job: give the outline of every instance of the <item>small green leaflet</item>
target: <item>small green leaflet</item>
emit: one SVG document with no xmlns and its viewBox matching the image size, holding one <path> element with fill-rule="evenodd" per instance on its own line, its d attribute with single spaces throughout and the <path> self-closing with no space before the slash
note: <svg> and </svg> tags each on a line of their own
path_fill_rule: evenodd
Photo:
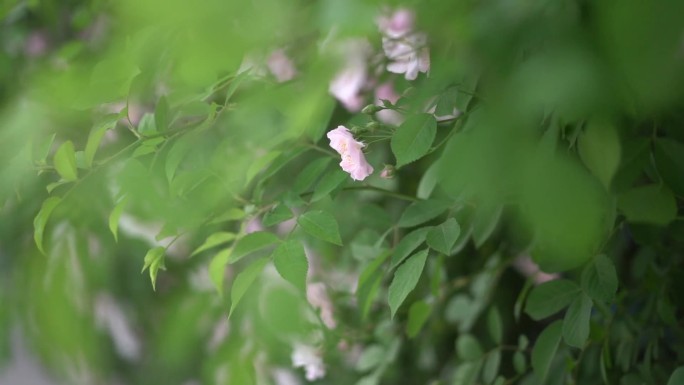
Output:
<svg viewBox="0 0 684 385">
<path fill-rule="evenodd" d="M 127 202 L 127 198 L 125 197 L 118 202 L 110 214 L 108 222 L 109 228 L 115 239 L 115 242 L 118 242 L 118 230 L 119 220 L 122 214 L 124 209 Z"/>
<path fill-rule="evenodd" d="M 167 131 L 169 127 L 171 122 L 170 115 L 170 108 L 166 96 L 162 96 L 158 101 L 154 114 L 155 121 L 158 131 L 162 132 Z"/>
<path fill-rule="evenodd" d="M 333 158 L 325 156 L 312 162 L 301 171 L 295 180 L 292 189 L 296 193 L 300 194 L 308 190 L 321 175 L 325 170 L 332 159 Z"/>
<path fill-rule="evenodd" d="M 165 165 L 165 174 L 168 182 L 171 183 L 179 166 L 188 152 L 191 148 L 192 141 L 186 137 L 181 137 L 175 141 L 168 152 L 166 156 Z"/>
<path fill-rule="evenodd" d="M 229 232 L 217 232 L 208 236 L 204 243 L 192 252 L 191 257 L 201 252 L 206 250 L 226 243 L 231 241 L 235 239 L 236 234 Z"/>
<path fill-rule="evenodd" d="M 361 310 L 361 318 L 365 319 L 382 280 L 383 274 L 383 270 L 379 268 L 384 262 L 390 254 L 388 252 L 384 252 L 366 266 L 360 275 L 358 280 L 356 292 L 357 301 Z"/>
<path fill-rule="evenodd" d="M 93 128 L 90 132 L 87 140 L 86 145 L 84 152 L 84 163 L 87 168 L 91 168 L 94 160 L 95 155 L 102 139 L 107 130 L 113 128 L 116 124 L 116 120 L 109 122 L 105 123 Z"/>
<path fill-rule="evenodd" d="M 459 357 L 466 361 L 473 361 L 477 360 L 482 357 L 483 353 L 481 346 L 477 339 L 473 335 L 465 333 L 459 336 L 456 342 L 456 349 Z"/>
<path fill-rule="evenodd" d="M 321 179 L 316 186 L 312 197 L 310 202 L 315 202 L 320 200 L 328 195 L 335 190 L 346 181 L 348 176 L 345 172 L 340 169 L 336 169 L 329 171 L 323 175 Z"/>
<path fill-rule="evenodd" d="M 423 271 L 429 250 L 425 249 L 414 254 L 405 261 L 396 271 L 388 291 L 388 301 L 391 312 L 392 319 L 399 308 L 404 301 L 417 284 Z"/>
<path fill-rule="evenodd" d="M 679 196 L 684 196 L 684 178 L 682 178 L 684 171 L 684 145 L 677 141 L 666 138 L 658 138 L 655 142 L 653 154 L 658 172 L 667 185 Z"/>
<path fill-rule="evenodd" d="M 57 197 L 50 197 L 43 202 L 40 210 L 34 219 L 34 240 L 37 247 L 42 254 L 45 254 L 43 247 L 43 243 L 44 231 L 45 227 L 50 216 L 53 211 L 61 201 L 61 198 Z"/>
<path fill-rule="evenodd" d="M 609 191 L 612 179 L 620 164 L 621 154 L 620 140 L 617 131 L 613 125 L 604 123 L 590 122 L 585 128 L 583 133 L 579 138 L 578 143 L 579 155 L 583 162 L 592 173 L 601 181 L 605 188 Z"/>
<path fill-rule="evenodd" d="M 589 336 L 590 328 L 590 320 L 592 305 L 592 300 L 586 294 L 582 293 L 581 295 L 576 297 L 568 309 L 563 320 L 562 331 L 563 337 L 566 343 L 571 346 L 582 349 Z"/>
<path fill-rule="evenodd" d="M 561 340 L 562 325 L 562 321 L 558 320 L 545 328 L 538 337 L 533 348 L 531 362 L 534 373 L 539 383 L 544 383 L 549 372 L 552 361 L 555 356 Z"/>
<path fill-rule="evenodd" d="M 404 236 L 397 245 L 392 253 L 392 256 L 390 270 L 393 269 L 403 262 L 406 257 L 425 241 L 429 228 L 421 227 Z"/>
<path fill-rule="evenodd" d="M 565 279 L 556 279 L 556 280 L 545 282 L 533 288 L 528 297 L 525 307 L 525 311 L 529 316 L 535 320 L 540 320 L 556 313 L 570 304 L 577 296 L 581 291 L 580 287 L 575 282 Z"/>
<path fill-rule="evenodd" d="M 223 294 L 223 285 L 225 274 L 225 268 L 228 263 L 228 261 L 232 248 L 228 248 L 220 251 L 213 257 L 209 265 L 209 275 L 212 282 L 217 290 L 217 292 L 222 298 Z"/>
<path fill-rule="evenodd" d="M 431 312 L 431 306 L 426 302 L 421 300 L 413 303 L 410 308 L 409 311 L 408 321 L 406 327 L 406 332 L 409 338 L 413 338 L 418 334 L 429 317 Z"/>
<path fill-rule="evenodd" d="M 475 384 L 483 364 L 483 360 L 478 360 L 476 361 L 468 361 L 461 364 L 457 367 L 454 373 L 453 378 L 451 385 L 473 385 Z"/>
<path fill-rule="evenodd" d="M 272 255 L 275 267 L 281 277 L 292 284 L 302 293 L 306 293 L 306 282 L 308 270 L 308 262 L 303 245 L 298 241 L 294 240 L 290 240 L 276 247 Z"/>
<path fill-rule="evenodd" d="M 428 153 L 435 138 L 437 125 L 434 116 L 427 114 L 418 114 L 409 117 L 398 127 L 391 139 L 391 148 L 397 160 L 396 168 L 399 168 L 424 156 Z"/>
<path fill-rule="evenodd" d="M 337 222 L 333 216 L 326 212 L 318 210 L 319 211 L 310 211 L 302 215 L 297 219 L 297 223 L 309 234 L 324 241 L 338 245 L 342 245 Z"/>
<path fill-rule="evenodd" d="M 401 227 L 412 227 L 428 221 L 440 215 L 450 207 L 451 203 L 443 200 L 425 200 L 415 202 L 408 206 L 404 211 L 401 217 L 400 217 L 398 225 Z"/>
<path fill-rule="evenodd" d="M 229 256 L 227 262 L 233 264 L 249 254 L 272 245 L 280 241 L 276 235 L 272 233 L 264 231 L 258 231 L 246 235 L 242 238 L 238 240 Z"/>
<path fill-rule="evenodd" d="M 78 179 L 77 167 L 74 146 L 71 141 L 66 141 L 59 147 L 54 156 L 53 161 L 54 166 L 59 175 L 65 180 L 69 181 L 73 181 Z"/>
<path fill-rule="evenodd" d="M 449 218 L 443 223 L 430 229 L 427 235 L 426 239 L 428 246 L 429 246 L 436 251 L 440 252 L 447 256 L 451 254 L 450 252 L 456 241 L 460 235 L 460 227 L 455 218 Z"/>
<path fill-rule="evenodd" d="M 516 373 L 521 374 L 525 373 L 527 369 L 526 357 L 522 351 L 516 351 L 513 355 L 513 366 Z"/>
<path fill-rule="evenodd" d="M 503 205 L 484 205 L 477 208 L 472 225 L 472 238 L 477 248 L 482 246 L 487 239 L 491 236 L 496 229 L 503 212 Z"/>
<path fill-rule="evenodd" d="M 684 366 L 680 366 L 673 372 L 668 381 L 667 385 L 679 385 L 684 384 Z"/>
<path fill-rule="evenodd" d="M 503 339 L 503 326 L 502 322 L 501 317 L 496 307 L 492 307 L 489 311 L 487 317 L 487 323 L 489 335 L 496 344 L 501 344 Z"/>
<path fill-rule="evenodd" d="M 485 384 L 491 384 L 494 380 L 499 372 L 499 370 L 501 359 L 501 350 L 496 350 L 489 352 L 485 360 L 482 372 L 482 379 Z"/>
<path fill-rule="evenodd" d="M 665 187 L 654 184 L 635 188 L 623 193 L 618 196 L 618 207 L 624 214 L 629 222 L 638 223 L 646 223 L 663 226 L 667 225 L 677 217 L 677 203 L 671 191 Z"/>
<path fill-rule="evenodd" d="M 228 317 L 230 318 L 233 312 L 244 295 L 255 280 L 261 273 L 268 262 L 268 258 L 261 258 L 252 262 L 241 272 L 236 276 L 231 289 L 231 305 Z"/>
<path fill-rule="evenodd" d="M 612 261 L 604 255 L 598 255 L 584 270 L 581 277 L 581 285 L 583 290 L 594 300 L 606 302 L 612 301 L 617 291 L 618 285 L 618 280 L 616 271 Z"/>
<path fill-rule="evenodd" d="M 265 214 L 263 218 L 263 225 L 269 227 L 285 221 L 292 218 L 293 214 L 291 210 L 284 204 L 280 203 L 274 207 Z"/>
<path fill-rule="evenodd" d="M 370 370 L 376 367 L 382 363 L 386 356 L 386 350 L 382 346 L 377 344 L 373 344 L 365 348 L 358 360 L 356 364 L 355 369 L 360 372 L 365 372 Z"/>
<path fill-rule="evenodd" d="M 141 272 L 142 273 L 149 268 L 149 273 L 152 285 L 154 290 L 156 290 L 156 282 L 157 274 L 159 269 L 165 270 L 164 259 L 165 247 L 155 247 L 148 251 L 144 258 L 144 265 Z"/>
</svg>

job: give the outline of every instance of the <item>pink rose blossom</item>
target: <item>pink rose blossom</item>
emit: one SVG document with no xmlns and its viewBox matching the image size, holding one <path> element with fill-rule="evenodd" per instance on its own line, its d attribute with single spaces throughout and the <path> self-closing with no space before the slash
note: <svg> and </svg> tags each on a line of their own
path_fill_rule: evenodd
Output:
<svg viewBox="0 0 684 385">
<path fill-rule="evenodd" d="M 341 168 L 351 176 L 355 180 L 363 180 L 373 172 L 373 168 L 366 160 L 362 150 L 365 145 L 361 142 L 355 140 L 353 136 L 345 126 L 339 126 L 326 134 L 330 141 L 330 146 L 341 155 L 342 159 L 340 163 Z"/>
<path fill-rule="evenodd" d="M 297 72 L 293 62 L 285 53 L 284 49 L 277 49 L 271 53 L 267 61 L 267 65 L 271 73 L 276 79 L 276 81 L 280 83 L 288 81 L 292 79 L 296 76 Z"/>
<path fill-rule="evenodd" d="M 331 82 L 329 87 L 329 91 L 345 108 L 351 112 L 358 112 L 363 107 L 364 103 L 363 97 L 360 94 L 368 80 L 368 70 L 367 65 L 368 59 L 372 50 L 370 44 L 365 39 L 352 39 L 341 43 L 339 47 L 339 54 L 344 62 L 344 66 L 335 76 Z"/>
</svg>

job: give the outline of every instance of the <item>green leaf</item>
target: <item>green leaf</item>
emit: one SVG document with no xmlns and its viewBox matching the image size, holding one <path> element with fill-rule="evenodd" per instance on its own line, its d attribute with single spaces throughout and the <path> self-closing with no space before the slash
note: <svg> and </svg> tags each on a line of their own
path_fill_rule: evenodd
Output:
<svg viewBox="0 0 684 385">
<path fill-rule="evenodd" d="M 166 131 L 169 127 L 170 123 L 170 110 L 168 102 L 166 97 L 162 96 L 158 101 L 154 114 L 154 118 L 158 131 L 162 132 Z"/>
<path fill-rule="evenodd" d="M 255 280 L 261 273 L 268 262 L 268 258 L 261 258 L 252 262 L 242 271 L 235 277 L 231 290 L 231 305 L 228 317 L 230 318 L 233 312 L 246 292 Z"/>
<path fill-rule="evenodd" d="M 434 116 L 427 114 L 418 114 L 410 117 L 403 122 L 397 129 L 391 139 L 391 148 L 397 160 L 397 168 L 412 162 L 422 157 L 428 153 L 435 138 L 437 125 Z"/>
<path fill-rule="evenodd" d="M 84 152 L 84 160 L 86 168 L 91 168 L 94 160 L 95 155 L 102 139 L 107 130 L 111 129 L 116 125 L 116 121 L 106 123 L 93 128 L 90 132 L 87 140 L 86 145 Z"/>
<path fill-rule="evenodd" d="M 270 210 L 264 215 L 263 222 L 264 226 L 269 227 L 293 218 L 293 214 L 291 210 L 287 206 L 283 204 L 278 204 Z"/>
<path fill-rule="evenodd" d="M 215 255 L 212 259 L 209 266 L 209 275 L 212 282 L 217 290 L 217 292 L 222 298 L 223 294 L 223 285 L 225 274 L 225 268 L 228 262 L 232 249 L 228 248 L 222 250 Z"/>
<path fill-rule="evenodd" d="M 489 354 L 485 360 L 482 373 L 482 379 L 485 384 L 489 384 L 493 382 L 499 373 L 499 369 L 501 360 L 501 351 L 497 349 L 489 353 Z"/>
<path fill-rule="evenodd" d="M 416 197 L 420 199 L 428 199 L 434 190 L 436 186 L 438 181 L 439 171 L 439 165 L 436 161 L 427 169 L 421 178 L 416 193 Z"/>
<path fill-rule="evenodd" d="M 397 245 L 392 254 L 390 270 L 393 269 L 403 262 L 406 257 L 425 241 L 429 228 L 425 227 L 421 227 L 405 235 Z"/>
<path fill-rule="evenodd" d="M 563 320 L 562 330 L 563 338 L 568 345 L 582 349 L 589 337 L 590 327 L 590 321 L 591 311 L 593 303 L 590 297 L 583 293 L 576 297 L 568 309 Z"/>
<path fill-rule="evenodd" d="M 489 311 L 487 317 L 487 321 L 488 331 L 490 336 L 494 342 L 498 345 L 502 343 L 503 335 L 503 327 L 501 317 L 496 307 L 492 307 Z"/>
<path fill-rule="evenodd" d="M 393 318 L 400 306 L 417 284 L 424 268 L 427 258 L 429 250 L 425 249 L 414 254 L 405 261 L 396 271 L 388 291 L 388 301 L 391 312 L 391 317 Z"/>
<path fill-rule="evenodd" d="M 428 233 L 426 239 L 429 247 L 448 256 L 457 239 L 460 235 L 460 227 L 455 218 L 450 218 L 438 226 L 433 227 Z"/>
<path fill-rule="evenodd" d="M 367 317 L 370 307 L 382 280 L 383 275 L 383 271 L 379 268 L 390 254 L 387 252 L 382 253 L 374 260 L 367 265 L 359 276 L 356 293 L 357 301 L 361 310 L 361 318 L 364 319 Z"/>
<path fill-rule="evenodd" d="M 319 211 L 310 211 L 302 215 L 297 219 L 297 223 L 309 234 L 324 241 L 338 245 L 342 245 L 337 222 L 333 216 L 326 212 L 318 210 Z"/>
<path fill-rule="evenodd" d="M 327 156 L 315 160 L 306 166 L 298 175 L 294 182 L 292 189 L 293 192 L 300 194 L 308 190 L 321 175 L 325 170 L 332 159 L 333 158 Z"/>
<path fill-rule="evenodd" d="M 370 370 L 380 365 L 384 360 L 386 356 L 387 352 L 382 346 L 377 344 L 373 344 L 365 348 L 358 360 L 356 364 L 355 369 L 360 372 L 365 372 Z"/>
<path fill-rule="evenodd" d="M 647 223 L 664 226 L 668 224 L 676 218 L 677 214 L 677 205 L 673 194 L 666 188 L 654 184 L 646 186 L 635 188 L 619 195 L 618 198 L 618 207 L 624 214 L 629 222 L 638 223 Z"/>
<path fill-rule="evenodd" d="M 669 379 L 667 383 L 667 385 L 679 385 L 684 384 L 684 366 L 680 366 L 673 372 Z"/>
<path fill-rule="evenodd" d="M 127 202 L 127 198 L 125 197 L 119 201 L 113 209 L 109 217 L 108 224 L 109 228 L 115 239 L 115 242 L 118 242 L 118 230 L 119 220 L 122 214 L 124 209 Z"/>
<path fill-rule="evenodd" d="M 528 297 L 525 307 L 525 311 L 529 316 L 535 320 L 539 320 L 545 318 L 554 314 L 566 307 L 574 300 L 581 291 L 580 287 L 575 282 L 565 279 L 557 279 L 551 281 L 545 282 L 533 288 Z"/>
<path fill-rule="evenodd" d="M 562 324 L 560 320 L 558 320 L 546 327 L 541 333 L 537 339 L 533 348 L 531 362 L 534 373 L 539 383 L 544 383 L 548 375 L 553 359 L 555 356 L 560 343 L 562 330 Z"/>
<path fill-rule="evenodd" d="M 456 342 L 456 348 L 458 356 L 462 359 L 466 361 L 472 361 L 479 360 L 483 356 L 483 352 L 480 344 L 478 340 L 472 335 L 466 333 L 459 336 Z"/>
<path fill-rule="evenodd" d="M 168 182 L 171 183 L 179 166 L 186 155 L 190 150 L 192 141 L 187 139 L 185 137 L 177 139 L 168 152 L 167 156 L 166 156 L 164 168 L 166 177 Z"/>
<path fill-rule="evenodd" d="M 617 291 L 618 285 L 617 273 L 612 261 L 604 255 L 598 255 L 584 270 L 581 277 L 581 285 L 583 290 L 594 300 L 607 302 L 612 301 Z"/>
<path fill-rule="evenodd" d="M 481 247 L 484 243 L 493 233 L 495 231 L 503 212 L 503 205 L 484 205 L 477 208 L 472 225 L 472 238 L 477 248 Z"/>
<path fill-rule="evenodd" d="M 431 306 L 424 301 L 420 300 L 422 301 L 417 301 L 412 304 L 409 310 L 408 321 L 406 327 L 406 332 L 409 338 L 415 337 L 420 331 L 425 323 L 428 319 L 431 312 Z"/>
<path fill-rule="evenodd" d="M 226 243 L 231 241 L 235 239 L 236 234 L 229 232 L 217 232 L 208 236 L 203 244 L 201 245 L 192 252 L 191 257 L 201 252 L 206 250 Z"/>
<path fill-rule="evenodd" d="M 579 154 L 583 162 L 589 169 L 602 183 L 607 190 L 610 190 L 611 182 L 613 177 L 619 166 L 621 157 L 621 152 L 620 141 L 615 127 L 611 124 L 603 124 L 594 122 L 590 122 L 584 130 L 583 134 L 579 137 L 578 144 Z"/>
<path fill-rule="evenodd" d="M 230 208 L 220 215 L 215 218 L 209 223 L 211 224 L 222 223 L 220 222 L 239 220 L 244 218 L 246 214 L 243 210 L 236 208 Z"/>
<path fill-rule="evenodd" d="M 428 221 L 440 215 L 450 207 L 451 202 L 440 200 L 426 200 L 424 201 L 418 201 L 413 203 L 406 208 L 399 220 L 398 225 L 401 227 L 412 227 Z"/>
<path fill-rule="evenodd" d="M 344 183 L 347 179 L 347 174 L 340 169 L 335 169 L 324 174 L 323 176 L 316 186 L 312 197 L 310 202 L 315 202 L 327 196 L 339 186 Z"/>
<path fill-rule="evenodd" d="M 142 269 L 141 273 L 149 268 L 149 273 L 152 285 L 154 290 L 156 290 L 156 282 L 157 274 L 159 269 L 165 270 L 164 261 L 165 247 L 155 247 L 148 251 L 144 258 L 144 265 Z"/>
<path fill-rule="evenodd" d="M 258 231 L 246 235 L 238 240 L 229 256 L 228 261 L 231 264 L 237 262 L 245 256 L 251 253 L 270 246 L 280 241 L 276 235 L 270 232 L 262 231 Z"/>
<path fill-rule="evenodd" d="M 451 385 L 471 385 L 475 384 L 479 373 L 483 363 L 480 359 L 479 361 L 471 361 L 460 364 L 456 369 L 454 373 L 453 380 Z"/>
<path fill-rule="evenodd" d="M 526 357 L 522 351 L 516 351 L 513 355 L 513 366 L 516 373 L 521 374 L 525 373 L 527 369 Z"/>
<path fill-rule="evenodd" d="M 61 201 L 61 198 L 57 197 L 51 197 L 43 201 L 42 205 L 40 210 L 34 219 L 34 240 L 37 247 L 42 254 L 45 254 L 43 247 L 44 230 L 51 214 L 53 211 Z"/>
<path fill-rule="evenodd" d="M 59 147 L 54 156 L 53 161 L 54 166 L 59 175 L 65 180 L 73 181 L 78 179 L 76 160 L 74 146 L 71 141 L 66 141 Z"/>
<path fill-rule="evenodd" d="M 278 246 L 272 254 L 275 267 L 281 277 L 293 285 L 303 293 L 306 293 L 306 282 L 308 270 L 308 261 L 302 244 L 298 241 L 290 240 Z"/>
<path fill-rule="evenodd" d="M 252 162 L 247 170 L 246 177 L 246 183 L 250 183 L 254 177 L 273 161 L 281 155 L 281 151 L 271 151 L 256 159 Z"/>
<path fill-rule="evenodd" d="M 660 138 L 655 141 L 653 154 L 658 172 L 669 188 L 670 188 L 679 196 L 684 196 L 684 178 L 681 177 L 684 175 L 684 145 L 674 140 L 664 138 Z"/>
</svg>

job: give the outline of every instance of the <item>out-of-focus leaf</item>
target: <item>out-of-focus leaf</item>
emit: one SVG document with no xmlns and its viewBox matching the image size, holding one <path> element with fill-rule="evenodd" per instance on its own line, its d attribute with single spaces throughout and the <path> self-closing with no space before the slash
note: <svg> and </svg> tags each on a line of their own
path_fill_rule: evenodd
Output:
<svg viewBox="0 0 684 385">
<path fill-rule="evenodd" d="M 416 197 L 420 199 L 428 199 L 434 190 L 438 183 L 438 179 L 439 165 L 435 162 L 427 169 L 421 178 L 416 193 Z"/>
<path fill-rule="evenodd" d="M 209 276 L 217 291 L 220 296 L 223 296 L 223 286 L 225 274 L 225 269 L 232 251 L 232 248 L 227 248 L 218 252 L 212 259 L 209 265 Z"/>
<path fill-rule="evenodd" d="M 157 129 L 160 132 L 167 131 L 171 122 L 171 113 L 169 105 L 166 96 L 161 96 L 158 101 L 155 109 L 154 116 Z"/>
<path fill-rule="evenodd" d="M 421 227 L 404 236 L 397 245 L 392 253 L 392 257 L 390 266 L 390 270 L 402 263 L 406 257 L 425 241 L 429 228 Z"/>
<path fill-rule="evenodd" d="M 579 348 L 583 348 L 589 335 L 590 329 L 590 321 L 591 311 L 593 304 L 591 298 L 583 293 L 574 299 L 567 311 L 563 321 L 562 330 L 563 338 L 568 345 Z"/>
<path fill-rule="evenodd" d="M 418 114 L 408 118 L 398 127 L 391 140 L 391 148 L 397 160 L 397 168 L 412 162 L 426 155 L 430 149 L 436 134 L 436 122 L 434 116 L 427 114 Z"/>
<path fill-rule="evenodd" d="M 596 257 L 584 270 L 581 277 L 581 285 L 583 290 L 594 300 L 607 302 L 612 301 L 617 291 L 618 285 L 617 273 L 612 261 L 606 256 L 602 254 Z"/>
<path fill-rule="evenodd" d="M 278 204 L 270 210 L 264 215 L 263 221 L 263 225 L 269 227 L 293 218 L 293 214 L 291 210 L 287 206 L 283 204 Z"/>
<path fill-rule="evenodd" d="M 497 349 L 489 353 L 486 357 L 482 372 L 482 379 L 486 385 L 492 383 L 498 374 L 501 360 L 501 351 Z"/>
<path fill-rule="evenodd" d="M 156 280 L 159 269 L 165 270 L 164 262 L 165 248 L 163 247 L 155 247 L 148 251 L 144 258 L 144 265 L 142 269 L 141 273 L 148 269 L 149 269 L 149 273 L 151 282 L 154 290 L 156 290 Z"/>
<path fill-rule="evenodd" d="M 382 346 L 375 344 L 365 347 L 358 360 L 355 367 L 357 371 L 361 372 L 365 372 L 374 368 L 381 364 L 384 360 L 387 352 Z"/>
<path fill-rule="evenodd" d="M 426 237 L 427 244 L 433 249 L 448 256 L 452 248 L 460 234 L 460 227 L 455 218 L 449 218 L 443 223 L 430 229 Z"/>
<path fill-rule="evenodd" d="M 611 181 L 620 163 L 621 153 L 619 138 L 614 126 L 610 124 L 603 124 L 596 122 L 590 122 L 585 128 L 584 132 L 579 138 L 578 144 L 580 156 L 583 162 L 602 183 L 610 191 Z"/>
<path fill-rule="evenodd" d="M 315 202 L 327 196 L 341 185 L 347 180 L 347 174 L 340 169 L 335 169 L 324 174 L 321 179 L 316 186 L 312 197 L 310 202 Z"/>
<path fill-rule="evenodd" d="M 411 204 L 405 209 L 397 224 L 401 227 L 412 227 L 428 221 L 440 215 L 450 207 L 451 203 L 444 200 L 426 200 L 422 201 L 418 201 Z"/>
<path fill-rule="evenodd" d="M 657 166 L 658 172 L 669 188 L 673 190 L 678 196 L 684 196 L 684 178 L 681 177 L 684 175 L 684 145 L 671 139 L 663 138 L 659 138 L 655 142 L 653 155 Z"/>
<path fill-rule="evenodd" d="M 292 191 L 296 193 L 302 193 L 308 190 L 321 175 L 325 170 L 332 159 L 331 157 L 323 157 L 313 161 L 304 168 L 297 176 L 292 187 Z"/>
<path fill-rule="evenodd" d="M 503 205 L 499 204 L 492 205 L 483 205 L 477 208 L 474 215 L 472 226 L 472 237 L 476 247 L 481 247 L 484 243 L 493 233 L 497 227 L 503 212 Z"/>
<path fill-rule="evenodd" d="M 257 231 L 246 235 L 237 241 L 228 259 L 228 263 L 234 263 L 251 253 L 270 246 L 279 242 L 280 240 L 275 234 L 265 231 Z"/>
<path fill-rule="evenodd" d="M 496 307 L 492 307 L 489 311 L 487 317 L 487 323 L 489 334 L 493 341 L 497 344 L 501 344 L 503 337 L 503 326 L 502 322 L 501 317 Z"/>
<path fill-rule="evenodd" d="M 388 291 L 388 302 L 390 306 L 391 316 L 393 318 L 400 306 L 409 294 L 416 286 L 422 273 L 428 254 L 429 250 L 425 249 L 414 254 L 405 261 L 396 271 L 393 279 Z"/>
<path fill-rule="evenodd" d="M 562 331 L 562 321 L 558 320 L 546 327 L 541 333 L 537 339 L 533 348 L 531 362 L 534 374 L 539 383 L 544 383 L 548 375 L 552 361 L 556 354 L 561 339 Z"/>
<path fill-rule="evenodd" d="M 272 255 L 275 267 L 282 278 L 289 282 L 302 293 L 306 293 L 306 281 L 308 270 L 308 261 L 303 247 L 300 241 L 290 240 L 283 243 L 276 248 Z"/>
<path fill-rule="evenodd" d="M 255 280 L 261 273 L 263 269 L 268 262 L 268 258 L 261 258 L 251 262 L 248 266 L 235 277 L 231 290 L 231 305 L 228 317 L 230 318 L 234 311 L 244 295 Z"/>
<path fill-rule="evenodd" d="M 525 307 L 525 311 L 532 319 L 539 320 L 545 318 L 558 312 L 567 306 L 580 294 L 581 290 L 579 286 L 574 282 L 566 279 L 558 279 L 545 282 L 533 288 L 528 297 Z"/>
<path fill-rule="evenodd" d="M 618 196 L 618 207 L 625 215 L 630 222 L 639 223 L 647 223 L 664 226 L 668 224 L 677 217 L 677 207 L 675 199 L 671 192 L 667 188 L 656 185 L 649 185 L 647 186 L 638 187 L 623 193 Z"/>
<path fill-rule="evenodd" d="M 680 366 L 673 372 L 669 379 L 667 383 L 667 385 L 673 385 L 684 384 L 684 366 Z"/>
<path fill-rule="evenodd" d="M 95 155 L 102 139 L 107 130 L 111 129 L 116 125 L 116 121 L 115 121 L 97 126 L 91 129 L 87 140 L 86 145 L 84 152 L 84 161 L 86 168 L 92 167 Z"/>
<path fill-rule="evenodd" d="M 77 167 L 74 146 L 71 141 L 65 141 L 58 149 L 55 153 L 53 160 L 54 167 L 59 174 L 64 180 L 73 181 L 78 179 Z"/>
<path fill-rule="evenodd" d="M 61 201 L 61 198 L 57 197 L 50 197 L 43 202 L 40 210 L 34 219 L 34 240 L 37 247 L 41 253 L 45 254 L 43 247 L 43 241 L 44 231 L 51 214 L 53 211 Z"/>
<path fill-rule="evenodd" d="M 380 267 L 390 254 L 389 251 L 382 253 L 374 260 L 367 265 L 359 276 L 356 292 L 356 296 L 361 312 L 361 318 L 365 320 L 373 300 L 376 294 L 384 273 Z"/>
<path fill-rule="evenodd" d="M 342 245 L 337 222 L 333 216 L 327 212 L 319 210 L 317 211 L 310 211 L 302 215 L 297 219 L 297 223 L 309 234 L 324 241 L 338 245 Z"/>
<path fill-rule="evenodd" d="M 406 332 L 409 338 L 413 338 L 418 334 L 429 317 L 431 312 L 431 306 L 424 301 L 415 301 L 409 309 L 408 321 L 406 327 Z"/>
<path fill-rule="evenodd" d="M 109 217 L 108 223 L 110 231 L 114 237 L 116 242 L 118 242 L 118 230 L 119 220 L 122 214 L 128 199 L 124 197 L 124 198 L 119 201 L 113 209 Z"/>
<path fill-rule="evenodd" d="M 469 334 L 463 334 L 459 336 L 456 342 L 456 349 L 459 357 L 466 361 L 473 361 L 478 360 L 482 357 L 483 353 L 481 346 L 479 342 L 473 335 Z"/>
<path fill-rule="evenodd" d="M 204 243 L 197 248 L 192 252 L 191 257 L 201 252 L 206 250 L 226 243 L 231 241 L 235 239 L 236 234 L 229 232 L 217 232 L 208 236 Z"/>
</svg>

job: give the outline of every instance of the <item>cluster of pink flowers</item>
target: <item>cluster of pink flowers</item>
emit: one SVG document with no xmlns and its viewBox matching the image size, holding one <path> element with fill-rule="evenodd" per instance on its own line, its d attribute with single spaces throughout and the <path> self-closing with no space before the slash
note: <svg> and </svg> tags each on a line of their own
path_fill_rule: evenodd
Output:
<svg viewBox="0 0 684 385">
<path fill-rule="evenodd" d="M 405 74 L 406 80 L 415 80 L 419 72 L 425 73 L 429 71 L 430 65 L 429 51 L 427 47 L 427 37 L 425 33 L 417 32 L 414 31 L 414 24 L 415 16 L 412 11 L 405 9 L 399 9 L 390 15 L 381 17 L 378 21 L 379 29 L 383 35 L 382 42 L 383 50 L 386 56 L 390 61 L 387 65 L 387 70 L 392 73 Z"/>
<path fill-rule="evenodd" d="M 341 168 L 350 175 L 352 179 L 362 181 L 373 172 L 373 168 L 366 160 L 362 150 L 365 144 L 356 140 L 348 129 L 343 126 L 338 126 L 337 128 L 328 132 L 327 136 L 330 141 L 330 146 L 341 155 L 342 160 L 340 164 Z"/>
<path fill-rule="evenodd" d="M 387 61 L 386 70 L 392 73 L 403 74 L 407 80 L 415 80 L 419 73 L 428 73 L 430 66 L 430 60 L 426 34 L 414 31 L 415 23 L 415 17 L 412 11 L 403 8 L 392 12 L 385 12 L 377 21 L 379 30 L 382 35 L 382 45 L 383 53 Z M 370 43 L 364 39 L 349 39 L 338 44 L 338 49 L 344 65 L 330 83 L 329 92 L 348 110 L 352 112 L 359 112 L 365 103 L 362 93 L 373 89 L 377 83 L 377 79 L 384 70 L 382 66 L 383 58 L 374 54 Z M 370 73 L 369 68 L 375 68 L 374 73 Z M 396 117 L 388 119 L 396 121 Z"/>
</svg>

